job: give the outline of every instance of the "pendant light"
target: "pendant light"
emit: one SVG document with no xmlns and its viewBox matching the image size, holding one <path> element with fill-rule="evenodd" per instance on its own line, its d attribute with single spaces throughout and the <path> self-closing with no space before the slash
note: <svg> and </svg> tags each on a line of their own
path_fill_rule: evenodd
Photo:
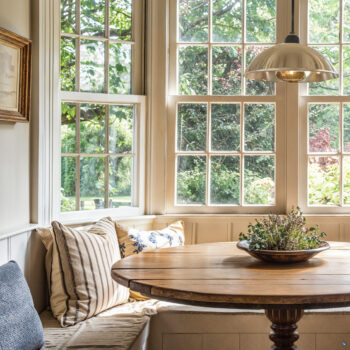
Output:
<svg viewBox="0 0 350 350">
<path fill-rule="evenodd" d="M 264 81 L 297 83 L 316 82 L 337 78 L 338 74 L 330 62 L 321 54 L 317 51 L 305 45 L 301 45 L 299 38 L 294 31 L 294 0 L 292 0 L 292 12 L 291 21 L 292 25 L 291 32 L 286 38 L 284 42 L 267 49 L 253 59 L 247 68 L 244 76 L 249 79 Z"/>
</svg>

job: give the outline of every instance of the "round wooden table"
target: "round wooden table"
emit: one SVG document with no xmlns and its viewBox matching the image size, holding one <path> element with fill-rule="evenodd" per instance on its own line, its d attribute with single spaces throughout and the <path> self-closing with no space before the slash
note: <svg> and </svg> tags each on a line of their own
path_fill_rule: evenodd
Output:
<svg viewBox="0 0 350 350">
<path fill-rule="evenodd" d="M 152 298 L 187 304 L 215 307 L 236 308 L 265 309 L 266 315 L 272 323 L 270 338 L 274 344 L 270 350 L 296 350 L 294 343 L 298 338 L 296 323 L 301 319 L 304 309 L 313 309 L 350 306 L 350 243 L 330 242 L 331 248 L 321 253 L 307 262 L 288 265 L 282 265 L 260 262 L 237 248 L 235 242 L 193 245 L 145 252 L 120 260 L 112 266 L 112 277 L 119 283 Z"/>
</svg>

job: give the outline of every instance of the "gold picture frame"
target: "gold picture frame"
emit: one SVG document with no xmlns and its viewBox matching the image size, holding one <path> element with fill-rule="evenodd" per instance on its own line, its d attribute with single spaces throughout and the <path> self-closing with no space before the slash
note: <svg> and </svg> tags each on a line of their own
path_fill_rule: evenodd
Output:
<svg viewBox="0 0 350 350">
<path fill-rule="evenodd" d="M 0 27 L 0 121 L 23 122 L 29 122 L 30 112 L 31 90 L 31 40 L 27 39 Z"/>
</svg>

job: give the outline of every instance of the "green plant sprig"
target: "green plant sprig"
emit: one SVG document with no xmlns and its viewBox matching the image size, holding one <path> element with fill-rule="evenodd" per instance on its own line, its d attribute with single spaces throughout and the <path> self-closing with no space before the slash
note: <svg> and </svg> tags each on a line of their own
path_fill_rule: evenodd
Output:
<svg viewBox="0 0 350 350">
<path fill-rule="evenodd" d="M 248 233 L 246 234 L 241 232 L 239 236 L 239 240 L 247 240 L 249 243 L 249 250 L 304 250 L 318 248 L 326 234 L 325 232 L 319 232 L 318 226 L 306 228 L 306 220 L 298 206 L 296 209 L 292 209 L 286 216 L 282 216 L 271 214 L 265 219 L 257 220 L 255 225 L 250 224 L 248 227 Z"/>
</svg>

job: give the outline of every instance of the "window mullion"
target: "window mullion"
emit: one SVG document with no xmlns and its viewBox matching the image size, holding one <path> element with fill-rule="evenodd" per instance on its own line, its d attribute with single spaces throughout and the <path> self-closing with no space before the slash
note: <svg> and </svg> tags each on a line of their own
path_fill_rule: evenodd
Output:
<svg viewBox="0 0 350 350">
<path fill-rule="evenodd" d="M 344 131 L 343 124 L 343 103 L 340 103 L 340 111 L 339 109 L 340 114 L 339 119 L 340 117 L 339 130 L 339 146 L 340 154 L 339 158 L 340 176 L 340 205 L 343 206 L 344 204 L 343 184 L 344 180 L 343 173 L 343 155 L 344 149 L 343 144 L 344 146 L 343 137 L 343 129 Z"/>
<path fill-rule="evenodd" d="M 76 39 L 75 38 L 76 54 L 76 69 L 75 76 L 76 82 L 75 91 L 80 91 L 80 41 L 81 43 L 80 37 L 81 33 L 80 22 L 80 0 L 76 0 L 76 34 L 78 35 Z"/>
<path fill-rule="evenodd" d="M 109 11 L 110 7 L 110 0 L 105 0 L 105 36 L 106 40 L 104 44 L 105 52 L 105 93 L 109 93 L 109 44 L 110 30 L 109 25 L 110 19 L 109 21 L 110 15 Z"/>
<path fill-rule="evenodd" d="M 339 74 L 340 72 L 339 81 L 339 94 L 343 96 L 343 0 L 340 0 L 339 22 L 339 48 Z"/>
<path fill-rule="evenodd" d="M 209 4 L 208 23 L 208 37 L 209 41 L 208 50 L 208 95 L 212 95 L 212 56 L 213 52 L 212 37 L 212 0 L 209 0 Z"/>
<path fill-rule="evenodd" d="M 75 185 L 76 191 L 76 210 L 80 210 L 80 158 L 82 158 L 78 155 L 77 157 L 76 155 L 76 187 Z M 76 104 L 76 151 L 80 155 L 80 104 Z"/>
<path fill-rule="evenodd" d="M 241 69 L 242 73 L 241 78 L 241 89 L 242 95 L 246 95 L 245 87 L 246 85 L 246 78 L 244 77 L 245 65 L 246 64 L 245 59 L 245 47 L 246 37 L 245 33 L 246 23 L 245 13 L 246 5 L 246 0 L 242 0 L 242 40 L 241 49 L 242 54 Z"/>
<path fill-rule="evenodd" d="M 109 168 L 110 164 L 109 145 L 109 126 L 110 106 L 106 104 L 105 111 L 106 109 L 105 122 L 105 148 L 106 152 L 105 161 L 105 208 L 109 208 Z"/>
<path fill-rule="evenodd" d="M 210 130 L 211 118 L 211 105 L 209 102 L 207 105 L 207 130 L 206 135 L 207 139 L 206 146 L 206 168 L 207 166 L 206 173 L 206 201 L 206 205 L 209 205 L 210 201 L 210 190 L 211 164 L 211 157 L 210 153 L 211 145 L 211 134 Z"/>
<path fill-rule="evenodd" d="M 243 156 L 244 148 L 244 104 L 242 101 L 240 111 L 240 134 L 241 132 L 240 139 L 240 203 L 241 207 L 243 205 L 244 191 L 244 154 Z"/>
</svg>

